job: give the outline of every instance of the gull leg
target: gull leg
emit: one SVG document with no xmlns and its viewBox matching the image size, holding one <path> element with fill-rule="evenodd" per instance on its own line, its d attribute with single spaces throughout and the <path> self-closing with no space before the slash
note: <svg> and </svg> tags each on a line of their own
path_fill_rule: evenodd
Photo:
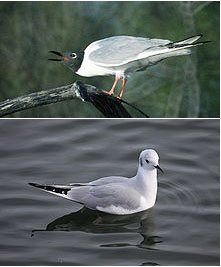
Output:
<svg viewBox="0 0 221 267">
<path fill-rule="evenodd" d="M 125 78 L 123 78 L 122 83 L 122 87 L 119 95 L 118 96 L 118 97 L 120 100 L 123 94 L 124 89 L 126 84 L 127 79 Z"/>
<path fill-rule="evenodd" d="M 110 91 L 109 92 L 105 91 L 104 92 L 110 95 L 113 95 L 114 93 L 115 88 L 119 80 L 119 77 L 117 76 L 116 75 L 114 83 Z"/>
</svg>

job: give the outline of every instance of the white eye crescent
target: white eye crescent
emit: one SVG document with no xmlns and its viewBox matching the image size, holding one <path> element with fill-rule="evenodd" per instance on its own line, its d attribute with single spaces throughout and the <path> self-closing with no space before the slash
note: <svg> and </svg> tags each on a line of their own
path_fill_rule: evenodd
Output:
<svg viewBox="0 0 221 267">
<path fill-rule="evenodd" d="M 69 55 L 73 58 L 76 58 L 77 56 L 77 54 L 76 53 L 72 53 Z"/>
</svg>

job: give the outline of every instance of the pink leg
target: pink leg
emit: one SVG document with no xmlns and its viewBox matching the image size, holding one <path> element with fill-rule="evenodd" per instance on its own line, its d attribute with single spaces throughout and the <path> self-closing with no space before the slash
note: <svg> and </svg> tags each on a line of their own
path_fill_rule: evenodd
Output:
<svg viewBox="0 0 221 267">
<path fill-rule="evenodd" d="M 109 94 L 109 95 L 113 95 L 114 93 L 115 88 L 119 80 L 119 78 L 117 75 L 115 78 L 115 81 L 110 91 L 109 92 L 103 91 L 105 92 Z"/>
<path fill-rule="evenodd" d="M 125 78 L 123 78 L 122 85 L 122 86 L 119 96 L 118 94 L 118 98 L 120 98 L 120 100 L 123 94 L 124 89 L 126 84 L 127 79 Z"/>
</svg>

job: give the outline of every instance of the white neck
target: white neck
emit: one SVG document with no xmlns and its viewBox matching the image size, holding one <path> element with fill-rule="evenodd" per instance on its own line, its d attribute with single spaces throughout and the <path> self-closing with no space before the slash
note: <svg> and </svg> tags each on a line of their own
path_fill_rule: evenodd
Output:
<svg viewBox="0 0 221 267">
<path fill-rule="evenodd" d="M 133 179 L 136 187 L 143 196 L 145 198 L 148 208 L 152 207 L 155 204 L 157 192 L 157 169 L 150 170 L 146 170 L 140 166 L 139 167 L 137 173 L 137 174 Z"/>
</svg>

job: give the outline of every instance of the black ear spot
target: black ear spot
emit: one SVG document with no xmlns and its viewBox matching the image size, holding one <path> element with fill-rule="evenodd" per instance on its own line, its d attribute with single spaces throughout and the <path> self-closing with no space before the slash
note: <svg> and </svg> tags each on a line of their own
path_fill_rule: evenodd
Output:
<svg viewBox="0 0 221 267">
<path fill-rule="evenodd" d="M 142 168 L 143 165 L 142 158 L 140 158 L 140 164 Z"/>
</svg>

